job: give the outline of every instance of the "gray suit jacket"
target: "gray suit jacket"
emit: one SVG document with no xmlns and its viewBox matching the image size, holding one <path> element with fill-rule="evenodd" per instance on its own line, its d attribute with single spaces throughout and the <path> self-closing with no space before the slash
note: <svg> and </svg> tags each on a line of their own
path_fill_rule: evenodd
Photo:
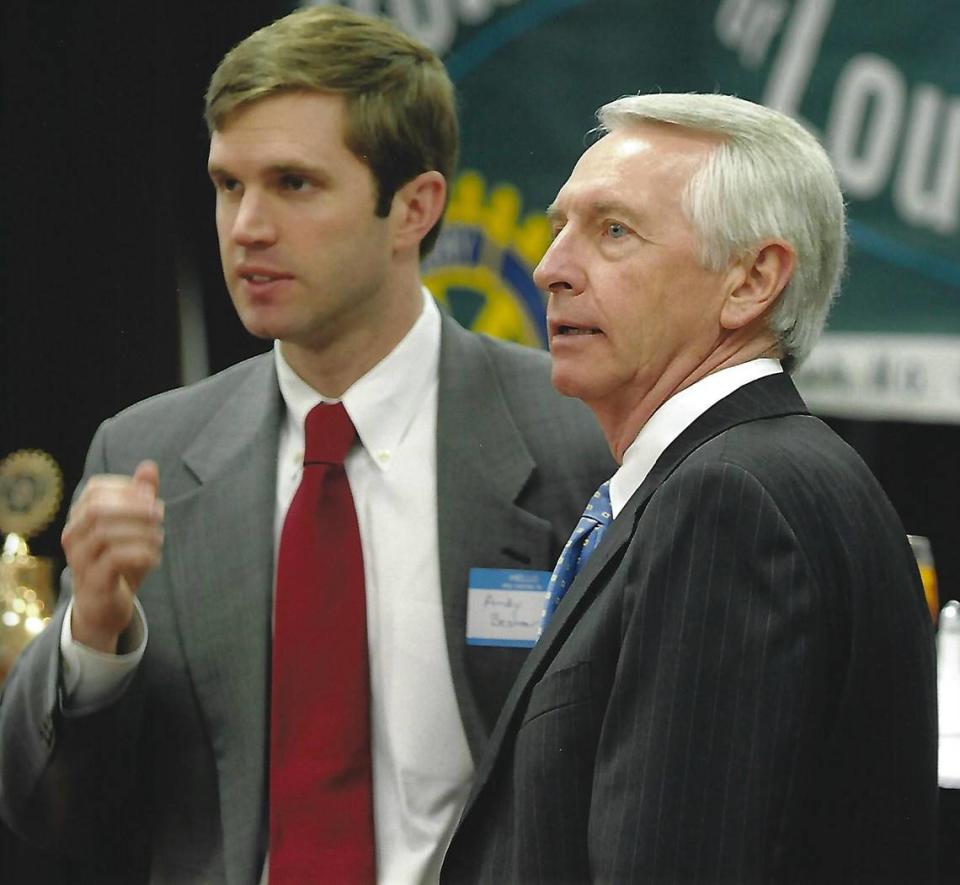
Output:
<svg viewBox="0 0 960 885">
<path fill-rule="evenodd" d="M 642 882 L 647 883 L 921 883 L 935 879 L 937 717 L 932 629 L 916 567 L 901 524 L 879 486 L 857 455 L 806 410 L 789 377 L 778 375 L 748 384 L 710 409 L 667 448 L 572 585 L 545 634 L 528 657 L 502 712 L 440 875 L 444 883 Z"/>
<path fill-rule="evenodd" d="M 0 710 L 0 810 L 9 827 L 26 837 L 92 863 L 93 879 L 116 877 L 120 881 L 253 883 L 266 849 L 267 716 L 276 456 L 282 408 L 271 354 L 246 361 L 192 387 L 156 396 L 103 423 L 90 448 L 85 476 L 105 472 L 130 473 L 142 457 L 159 462 L 167 532 L 162 565 L 144 583 L 139 594 L 150 630 L 146 654 L 132 685 L 117 702 L 99 713 L 74 719 L 61 715 L 58 697 L 59 635 L 69 576 L 54 623 L 26 650 L 7 682 Z M 585 408 L 552 392 L 547 355 L 473 335 L 445 317 L 442 329 L 438 408 L 438 520 L 442 592 L 450 666 L 471 751 L 479 753 L 525 654 L 522 650 L 465 646 L 466 576 L 471 566 L 550 569 L 588 494 L 614 469 L 604 442 Z"/>
</svg>

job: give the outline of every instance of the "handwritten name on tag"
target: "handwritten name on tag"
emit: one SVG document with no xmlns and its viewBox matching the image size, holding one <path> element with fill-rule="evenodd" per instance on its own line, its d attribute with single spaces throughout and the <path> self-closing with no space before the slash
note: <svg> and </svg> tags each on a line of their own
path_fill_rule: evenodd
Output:
<svg viewBox="0 0 960 885">
<path fill-rule="evenodd" d="M 537 640 L 544 603 L 551 573 L 545 571 L 480 568 L 471 568 L 469 576 L 466 644 L 511 647 L 532 647 Z"/>
</svg>

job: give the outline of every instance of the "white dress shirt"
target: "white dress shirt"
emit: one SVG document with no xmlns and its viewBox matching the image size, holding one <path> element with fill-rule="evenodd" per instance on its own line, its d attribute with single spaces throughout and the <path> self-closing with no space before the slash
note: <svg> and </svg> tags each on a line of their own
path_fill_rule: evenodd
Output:
<svg viewBox="0 0 960 885">
<path fill-rule="evenodd" d="M 675 439 L 701 415 L 722 399 L 749 382 L 783 371 L 779 360 L 762 358 L 719 370 L 708 375 L 671 397 L 656 410 L 624 453 L 622 464 L 610 481 L 611 512 L 615 518 L 640 486 L 660 456 Z"/>
<path fill-rule="evenodd" d="M 436 490 L 436 419 L 441 316 L 431 296 L 424 290 L 424 311 L 400 345 L 344 393 L 342 400 L 360 438 L 346 458 L 345 466 L 356 508 L 364 560 L 371 684 L 371 717 L 378 882 L 386 883 L 436 882 L 442 857 L 469 790 L 473 764 L 459 712 L 447 655 L 440 588 Z M 278 451 L 274 537 L 278 544 L 284 517 L 301 478 L 305 414 L 323 398 L 292 372 L 276 346 L 274 351 L 280 388 L 286 407 Z M 146 640 L 130 656 L 102 656 L 71 641 L 68 612 L 61 641 L 71 714 L 101 707 L 122 690 L 121 681 L 142 656 Z M 91 691 L 87 676 L 98 683 Z"/>
</svg>

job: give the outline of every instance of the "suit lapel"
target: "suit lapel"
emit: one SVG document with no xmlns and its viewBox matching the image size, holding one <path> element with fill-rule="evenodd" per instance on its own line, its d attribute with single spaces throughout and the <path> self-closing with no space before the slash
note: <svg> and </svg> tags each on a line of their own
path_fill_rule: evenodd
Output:
<svg viewBox="0 0 960 885">
<path fill-rule="evenodd" d="M 468 572 L 471 567 L 495 566 L 524 568 L 549 556 L 551 528 L 547 522 L 517 506 L 515 502 L 536 466 L 504 397 L 497 375 L 480 338 L 463 330 L 454 320 L 443 316 L 439 373 L 437 432 L 437 491 L 439 559 L 446 639 L 452 675 L 468 740 L 475 759 L 487 738 L 487 730 L 467 673 L 465 636 Z"/>
<path fill-rule="evenodd" d="M 184 454 L 184 462 L 201 483 L 195 491 L 167 503 L 169 565 L 173 600 L 188 666 L 208 728 L 218 768 L 227 873 L 229 881 L 248 881 L 257 862 L 264 802 L 269 660 L 273 574 L 273 517 L 275 504 L 276 458 L 281 411 L 272 355 L 260 359 L 250 378 L 224 404 Z"/>
<path fill-rule="evenodd" d="M 724 431 L 748 421 L 806 412 L 806 407 L 787 374 L 779 373 L 742 386 L 709 409 L 688 427 L 668 446 L 612 525 L 609 539 L 605 537 L 594 555 L 574 582 L 538 646 L 543 645 L 543 652 L 548 655 L 569 632 L 568 625 L 581 607 L 581 602 L 607 564 L 632 538 L 635 524 L 653 493 L 692 452 Z"/>
<path fill-rule="evenodd" d="M 561 646 L 575 626 L 581 612 L 595 593 L 602 590 L 601 576 L 618 562 L 633 536 L 636 524 L 652 494 L 693 451 L 722 432 L 744 422 L 793 414 L 805 414 L 807 409 L 788 375 L 779 373 L 747 384 L 723 399 L 698 418 L 672 442 L 657 461 L 646 478 L 611 525 L 598 547 L 565 595 L 547 629 L 529 655 L 507 699 L 490 741 L 490 747 L 477 771 L 472 792 L 464 813 L 466 817 L 500 757 L 502 745 L 507 735 L 516 731 L 525 701 L 533 685 L 540 679 Z"/>
</svg>

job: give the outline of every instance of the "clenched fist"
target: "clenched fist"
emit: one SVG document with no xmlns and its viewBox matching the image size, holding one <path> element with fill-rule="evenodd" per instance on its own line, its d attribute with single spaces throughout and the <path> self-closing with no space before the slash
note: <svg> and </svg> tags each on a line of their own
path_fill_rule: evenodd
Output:
<svg viewBox="0 0 960 885">
<path fill-rule="evenodd" d="M 133 476 L 103 475 L 91 478 L 72 507 L 62 535 L 62 542 L 73 581 L 73 607 L 71 628 L 74 639 L 86 646 L 108 653 L 116 653 L 119 637 L 130 623 L 134 609 L 134 597 L 144 578 L 160 561 L 163 539 L 163 502 L 158 498 L 159 476 L 157 465 L 151 461 L 142 461 Z"/>
</svg>

